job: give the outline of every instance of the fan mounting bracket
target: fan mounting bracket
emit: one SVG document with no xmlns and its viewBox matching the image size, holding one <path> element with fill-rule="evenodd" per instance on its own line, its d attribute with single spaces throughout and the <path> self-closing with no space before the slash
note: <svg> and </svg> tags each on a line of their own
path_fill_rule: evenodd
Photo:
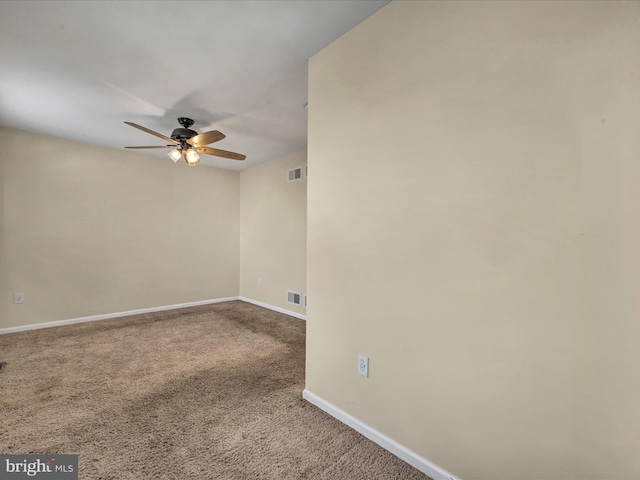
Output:
<svg viewBox="0 0 640 480">
<path fill-rule="evenodd" d="M 194 120 L 191 119 L 186 117 L 179 117 L 178 120 L 179 124 L 185 128 L 188 129 L 194 124 Z"/>
</svg>

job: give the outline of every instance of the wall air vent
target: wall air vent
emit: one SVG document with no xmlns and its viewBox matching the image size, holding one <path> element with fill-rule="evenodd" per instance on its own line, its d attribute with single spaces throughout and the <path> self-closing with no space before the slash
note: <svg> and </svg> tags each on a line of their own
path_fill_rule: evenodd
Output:
<svg viewBox="0 0 640 480">
<path fill-rule="evenodd" d="M 301 180 L 302 176 L 302 169 L 303 168 L 299 167 L 288 171 L 288 182 L 291 182 Z"/>
<path fill-rule="evenodd" d="M 296 292 L 291 291 L 287 291 L 287 303 L 288 303 L 300 306 L 301 304 L 301 294 Z"/>
</svg>

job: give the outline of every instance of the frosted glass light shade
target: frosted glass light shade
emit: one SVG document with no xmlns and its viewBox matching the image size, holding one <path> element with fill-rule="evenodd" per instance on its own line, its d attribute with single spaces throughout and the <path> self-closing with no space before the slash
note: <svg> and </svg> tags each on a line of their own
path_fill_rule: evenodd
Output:
<svg viewBox="0 0 640 480">
<path fill-rule="evenodd" d="M 178 161 L 182 156 L 182 152 L 181 151 L 177 149 L 172 149 L 168 154 L 168 155 L 174 162 L 174 163 Z"/>
<path fill-rule="evenodd" d="M 185 159 L 188 165 L 191 166 L 197 165 L 199 162 L 199 156 L 197 152 L 195 150 L 189 149 L 184 153 Z"/>
</svg>

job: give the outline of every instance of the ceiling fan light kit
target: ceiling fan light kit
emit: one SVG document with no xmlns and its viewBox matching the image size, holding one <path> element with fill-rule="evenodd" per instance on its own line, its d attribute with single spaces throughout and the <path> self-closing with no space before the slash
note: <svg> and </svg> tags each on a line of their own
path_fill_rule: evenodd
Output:
<svg viewBox="0 0 640 480">
<path fill-rule="evenodd" d="M 225 135 L 216 130 L 210 131 L 200 134 L 195 131 L 190 129 L 194 122 L 192 119 L 185 117 L 179 117 L 178 121 L 182 127 L 174 129 L 170 137 L 161 134 L 131 122 L 123 122 L 171 143 L 169 145 L 159 146 L 129 146 L 124 148 L 137 149 L 173 148 L 167 155 L 175 162 L 184 156 L 186 163 L 190 166 L 196 166 L 199 162 L 199 156 L 197 152 L 237 160 L 244 160 L 247 156 L 237 153 L 203 146 L 216 142 L 225 138 Z"/>
</svg>

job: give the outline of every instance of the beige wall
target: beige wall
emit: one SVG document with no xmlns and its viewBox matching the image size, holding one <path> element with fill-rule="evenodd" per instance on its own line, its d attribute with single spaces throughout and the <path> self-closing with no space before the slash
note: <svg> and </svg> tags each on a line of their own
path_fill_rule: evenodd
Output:
<svg viewBox="0 0 640 480">
<path fill-rule="evenodd" d="M 394 1 L 310 60 L 309 109 L 308 262 L 307 389 L 463 479 L 640 479 L 640 295 L 640 53 L 640 2 L 422 2 Z M 370 355 L 370 378 L 356 374 L 357 353 Z"/>
<path fill-rule="evenodd" d="M 306 290 L 306 178 L 293 182 L 288 182 L 287 172 L 292 169 L 306 166 L 306 151 L 300 151 L 284 157 L 241 172 L 241 256 L 240 295 L 249 299 L 304 315 L 306 309 L 286 302 L 286 291 L 291 290 L 304 294 Z M 260 278 L 262 285 L 257 285 Z"/>
<path fill-rule="evenodd" d="M 54 138 L 0 128 L 0 192 L 4 191 L 0 251 L 2 266 L 0 276 L 0 328 L 233 296 L 239 294 L 239 173 L 211 168 L 190 168 L 164 159 L 127 151 L 92 146 Z M 24 292 L 25 302 L 21 305 L 13 305 L 13 292 Z"/>
</svg>

